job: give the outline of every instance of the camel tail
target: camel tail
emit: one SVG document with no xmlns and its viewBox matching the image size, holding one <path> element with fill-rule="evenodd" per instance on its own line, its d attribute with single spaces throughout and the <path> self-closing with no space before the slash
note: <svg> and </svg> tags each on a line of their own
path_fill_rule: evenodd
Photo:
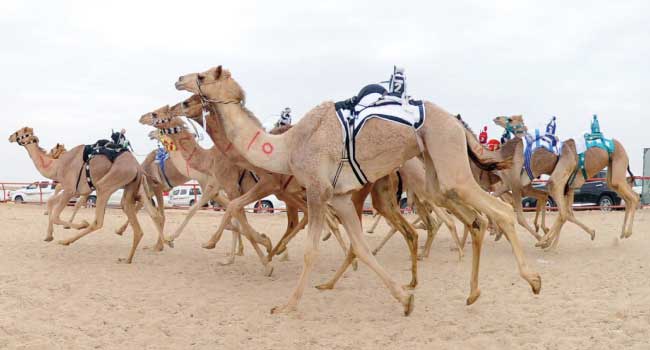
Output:
<svg viewBox="0 0 650 350">
<path fill-rule="evenodd" d="M 632 187 L 634 183 L 634 175 L 631 170 L 629 164 L 627 167 L 627 171 L 630 176 L 629 180 L 628 178 L 628 182 Z"/>
<path fill-rule="evenodd" d="M 499 157 L 502 155 L 497 152 L 492 152 L 488 151 L 480 152 L 476 152 L 468 143 L 468 153 L 470 160 L 476 164 L 480 169 L 487 171 L 491 171 L 508 169 L 512 167 L 513 160 L 513 156 L 511 155 L 504 157 Z M 486 154 L 489 152 L 490 154 Z"/>
</svg>

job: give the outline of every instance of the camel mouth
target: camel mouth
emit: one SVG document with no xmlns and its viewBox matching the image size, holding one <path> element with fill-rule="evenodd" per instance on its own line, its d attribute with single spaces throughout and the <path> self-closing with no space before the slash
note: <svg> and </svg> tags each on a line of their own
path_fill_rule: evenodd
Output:
<svg viewBox="0 0 650 350">
<path fill-rule="evenodd" d="M 175 88 L 180 91 L 186 90 L 185 89 L 184 85 L 181 81 L 177 81 L 175 84 Z"/>
<path fill-rule="evenodd" d="M 153 121 L 150 114 L 149 113 L 140 117 L 139 122 L 140 123 L 146 125 L 152 125 L 153 123 Z"/>
</svg>

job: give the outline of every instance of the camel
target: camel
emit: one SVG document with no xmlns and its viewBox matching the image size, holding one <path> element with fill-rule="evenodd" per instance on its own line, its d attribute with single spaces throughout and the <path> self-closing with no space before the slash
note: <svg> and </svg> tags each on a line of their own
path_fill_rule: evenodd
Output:
<svg viewBox="0 0 650 350">
<path fill-rule="evenodd" d="M 10 135 L 9 141 L 25 146 L 43 176 L 55 179 L 60 182 L 63 188 L 54 201 L 51 214 L 48 218 L 48 227 L 45 241 L 53 241 L 53 224 L 69 225 L 75 229 L 84 229 L 75 236 L 58 242 L 67 246 L 86 235 L 99 229 L 103 226 L 106 205 L 111 194 L 120 188 L 124 188 L 124 193 L 122 199 L 122 207 L 133 227 L 133 243 L 127 258 L 117 260 L 120 262 L 131 263 L 138 245 L 143 235 L 136 213 L 136 203 L 144 193 L 145 189 L 141 187 L 144 175 L 142 169 L 133 155 L 128 151 L 118 156 L 112 163 L 106 156 L 100 155 L 93 157 L 85 164 L 83 159 L 84 145 L 77 146 L 61 155 L 55 160 L 46 158 L 43 150 L 37 146 L 38 139 L 31 128 L 25 127 Z M 76 195 L 88 195 L 93 189 L 90 185 L 90 181 L 80 181 L 83 170 L 86 169 L 96 190 L 97 196 L 95 211 L 95 219 L 90 223 L 75 224 L 63 221 L 59 217 L 61 212 L 71 198 Z M 150 215 L 155 216 L 155 211 L 148 201 L 143 201 Z M 158 231 L 160 238 L 163 232 Z"/>
<path fill-rule="evenodd" d="M 366 197 L 370 194 L 375 208 L 382 216 L 386 218 L 393 227 L 402 234 L 405 239 L 411 255 L 411 281 L 406 287 L 410 289 L 417 287 L 417 232 L 403 217 L 400 212 L 398 203 L 393 201 L 396 190 L 396 182 L 388 178 L 379 180 L 372 185 L 366 186 L 353 194 L 352 199 L 360 219 Z M 230 157 L 232 161 L 244 167 L 251 168 L 266 176 L 267 178 L 261 176 L 257 186 L 264 189 L 263 183 L 269 183 L 268 190 L 273 189 L 275 194 L 281 199 L 287 196 L 288 189 L 276 185 L 291 181 L 293 177 L 279 174 L 272 174 L 253 166 L 234 150 L 227 138 L 224 129 L 217 112 L 213 110 L 207 117 L 203 118 L 203 104 L 198 95 L 194 95 L 181 104 L 171 107 L 172 115 L 178 115 L 181 108 L 184 115 L 202 125 L 205 119 L 206 124 L 205 128 L 217 147 Z M 269 260 L 278 252 L 282 252 L 286 245 L 305 224 L 307 215 L 298 227 L 291 231 L 291 223 L 282 238 L 269 255 Z M 347 250 L 337 228 L 338 224 L 331 218 L 330 213 L 326 212 L 326 223 L 344 249 Z M 294 181 L 294 197 L 299 195 L 303 208 L 307 205 L 303 202 L 304 190 L 301 186 L 297 186 Z M 281 134 L 289 130 L 292 126 L 284 126 L 270 131 L 271 134 Z M 266 194 L 264 192 L 249 196 L 248 201 L 255 201 L 262 198 Z M 431 220 L 427 217 L 424 221 L 428 223 L 429 237 L 433 237 Z M 245 200 L 237 199 L 230 204 L 234 207 L 238 201 L 240 207 L 247 204 Z M 356 261 L 352 261 L 353 267 L 356 271 Z M 274 180 L 276 184 L 274 188 L 272 185 Z M 422 213 L 429 213 L 424 209 Z M 250 117 L 255 118 L 251 112 Z M 256 124 L 261 125 L 256 119 Z M 223 222 L 228 218 L 224 217 Z M 275 176 L 275 180 L 270 178 Z"/>
<path fill-rule="evenodd" d="M 210 175 L 210 183 L 205 190 L 200 201 L 195 204 L 186 217 L 181 228 L 187 223 L 193 214 L 197 210 L 211 198 L 215 197 L 223 189 L 229 198 L 236 198 L 244 191 L 254 185 L 256 179 L 244 170 L 231 162 L 215 147 L 204 149 L 196 142 L 194 134 L 190 133 L 181 119 L 168 117 L 170 109 L 167 105 L 141 116 L 140 123 L 147 125 L 152 125 L 161 130 L 165 136 L 171 139 L 186 162 L 188 175 L 191 169 Z M 258 233 L 247 221 L 245 211 L 241 210 L 234 214 L 239 226 L 239 231 L 250 241 L 264 268 L 264 275 L 271 276 L 273 268 L 259 247 L 259 243 L 266 248 L 267 252 L 272 249 L 271 242 L 266 235 Z M 232 253 L 224 264 L 230 264 L 233 260 L 237 242 L 237 236 L 233 236 Z M 166 243 L 173 247 L 173 239 L 165 238 Z M 228 205 L 228 201 L 220 198 L 219 202 L 224 206 Z M 212 244 L 211 240 L 203 245 L 204 248 Z"/>
<path fill-rule="evenodd" d="M 531 156 L 531 171 L 534 178 L 544 175 L 549 175 L 551 178 L 564 158 L 571 158 L 573 152 L 571 147 L 575 148 L 574 142 L 571 138 L 562 142 L 561 152 L 559 156 L 543 148 L 536 149 Z M 545 224 L 545 208 L 550 192 L 532 188 L 532 179 L 526 173 L 522 168 L 519 175 L 511 174 L 507 181 L 511 183 L 519 183 L 525 194 L 535 196 L 537 201 L 536 212 L 534 223 L 536 232 L 539 228 L 538 220 L 541 212 L 541 227 L 547 236 L 550 231 Z M 527 134 L 528 130 L 521 115 L 506 117 L 495 117 L 494 123 L 505 128 L 506 133 L 510 133 L 516 138 L 522 138 Z M 581 227 L 589 235 L 592 241 L 595 237 L 595 230 L 589 227 L 576 218 L 571 207 L 568 208 L 567 220 Z M 555 194 L 560 197 L 555 202 L 566 199 L 567 194 L 563 193 Z M 540 237 L 537 244 L 544 240 Z M 517 203 L 521 203 L 520 197 Z"/>
<path fill-rule="evenodd" d="M 613 138 L 614 150 L 611 155 L 603 149 L 595 147 L 590 148 L 585 152 L 584 159 L 585 168 L 583 173 L 579 167 L 578 157 L 574 139 L 568 139 L 563 142 L 561 153 L 551 173 L 547 185 L 549 194 L 554 198 L 558 208 L 559 216 L 551 228 L 537 245 L 543 248 L 555 249 L 557 246 L 561 229 L 566 221 L 573 222 L 590 234 L 592 241 L 595 237 L 595 231 L 576 219 L 572 209 L 575 189 L 580 188 L 588 178 L 593 176 L 606 167 L 608 168 L 608 186 L 618 193 L 625 201 L 626 205 L 624 221 L 620 238 L 629 238 L 632 234 L 633 223 L 635 212 L 639 202 L 639 197 L 633 190 L 626 178 L 626 172 L 631 173 L 629 169 L 629 159 L 624 147 L 620 141 Z M 519 116 L 494 118 L 495 123 L 505 128 L 509 125 L 523 125 L 523 118 Z M 538 163 L 534 158 L 531 164 L 534 169 Z"/>
<path fill-rule="evenodd" d="M 58 159 L 61 155 L 67 151 L 63 144 L 57 143 L 44 157 L 54 160 Z M 53 204 L 56 199 L 56 196 L 61 192 L 63 188 L 61 184 L 57 183 L 54 194 L 50 197 L 46 203 L 46 210 L 44 211 L 44 215 L 49 215 Z M 77 200 L 74 206 L 72 215 L 68 221 L 73 222 L 80 207 L 86 203 L 87 203 L 87 196 L 83 196 Z M 39 164 L 35 163 L 38 169 Z M 35 143 L 38 145 L 38 142 Z"/>
<path fill-rule="evenodd" d="M 307 246 L 304 257 L 303 272 L 288 302 L 272 309 L 273 313 L 289 312 L 295 310 L 301 298 L 318 255 L 318 245 L 323 226 L 325 209 L 328 202 L 334 207 L 350 238 L 351 246 L 345 264 L 356 257 L 373 270 L 403 307 L 405 316 L 412 313 L 414 306 L 414 296 L 397 284 L 371 253 L 363 235 L 360 222 L 351 199 L 352 192 L 363 187 L 352 173 L 348 165 L 341 162 L 343 143 L 334 141 L 341 138 L 341 128 L 333 102 L 324 102 L 307 113 L 293 128 L 280 135 L 269 135 L 252 119 L 244 105 L 244 92 L 228 71 L 219 66 L 203 72 L 181 76 L 175 84 L 175 88 L 200 95 L 204 101 L 218 112 L 226 134 L 235 149 L 252 164 L 272 172 L 293 175 L 306 189 L 309 221 Z M 472 274 L 468 304 L 474 303 L 480 294 L 478 286 L 478 269 L 482 238 L 487 222 L 480 214 L 485 213 L 503 230 L 512 246 L 521 275 L 530 285 L 534 293 L 540 293 L 541 277 L 529 268 L 515 231 L 511 207 L 482 191 L 471 177 L 468 152 L 486 167 L 506 167 L 508 160 L 499 160 L 486 153 L 477 154 L 465 136 L 462 125 L 447 112 L 429 102 L 425 102 L 427 119 L 415 134 L 412 128 L 378 119 L 369 120 L 356 138 L 357 160 L 370 183 L 389 174 L 409 159 L 422 153 L 425 159 L 428 186 L 435 189 L 428 192 L 437 194 L 434 203 L 450 208 L 467 225 L 477 228 L 472 230 L 473 257 Z M 343 168 L 336 177 L 340 164 Z"/>
</svg>

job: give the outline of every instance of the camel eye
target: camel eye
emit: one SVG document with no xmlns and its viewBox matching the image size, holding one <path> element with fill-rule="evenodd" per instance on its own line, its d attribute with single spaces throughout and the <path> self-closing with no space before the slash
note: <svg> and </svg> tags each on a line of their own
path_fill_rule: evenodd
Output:
<svg viewBox="0 0 650 350">
<path fill-rule="evenodd" d="M 183 102 L 182 105 L 184 107 L 188 107 L 189 106 L 188 102 Z"/>
<path fill-rule="evenodd" d="M 200 75 L 197 76 L 197 77 L 199 81 L 203 81 L 204 80 L 204 76 Z"/>
<path fill-rule="evenodd" d="M 153 112 L 152 115 L 152 117 L 156 118 L 157 117 L 157 113 Z"/>
</svg>

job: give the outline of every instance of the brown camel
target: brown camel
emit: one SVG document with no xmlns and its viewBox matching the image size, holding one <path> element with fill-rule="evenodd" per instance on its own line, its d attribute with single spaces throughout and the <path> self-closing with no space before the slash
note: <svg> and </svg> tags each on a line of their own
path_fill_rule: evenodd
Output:
<svg viewBox="0 0 650 350">
<path fill-rule="evenodd" d="M 552 172 L 547 184 L 548 192 L 555 200 L 558 207 L 559 216 L 549 231 L 537 245 L 543 248 L 556 248 L 558 243 L 561 229 L 566 221 L 574 222 L 590 234 L 592 241 L 595 236 L 595 231 L 576 219 L 572 209 L 575 189 L 580 188 L 585 182 L 587 178 L 592 177 L 607 166 L 608 170 L 608 186 L 618 193 L 625 201 L 626 207 L 624 221 L 620 238 L 629 238 L 632 234 L 633 223 L 636 209 L 639 202 L 639 197 L 633 190 L 626 178 L 626 172 L 629 172 L 629 158 L 621 142 L 614 139 L 614 151 L 611 155 L 605 150 L 595 147 L 589 148 L 585 153 L 585 169 L 586 179 L 579 167 L 578 157 L 574 139 L 568 139 L 562 143 L 561 153 Z M 510 122 L 511 126 L 517 123 L 523 124 L 523 118 L 519 116 L 514 116 L 509 119 L 505 117 L 499 117 L 495 119 L 495 123 L 504 127 Z M 534 168 L 537 163 L 534 158 L 532 163 Z"/>
<path fill-rule="evenodd" d="M 171 118 L 169 114 L 170 106 L 164 106 L 154 111 L 144 114 L 140 119 L 140 123 L 154 126 L 159 129 L 165 136 L 170 138 L 186 162 L 187 169 L 193 169 L 201 173 L 209 174 L 210 182 L 202 196 L 201 201 L 197 202 L 186 217 L 184 224 L 188 222 L 191 215 L 210 199 L 217 196 L 223 188 L 229 198 L 238 197 L 244 190 L 253 186 L 255 179 L 223 156 L 219 150 L 214 147 L 207 149 L 202 148 L 196 141 L 194 136 L 179 118 Z M 272 248 L 271 242 L 266 235 L 258 233 L 247 221 L 245 211 L 241 210 L 234 214 L 240 227 L 240 232 L 250 241 L 264 268 L 265 275 L 270 276 L 273 270 L 258 244 L 263 245 L 269 252 Z M 231 254 L 228 261 L 223 264 L 230 264 L 235 255 Z M 236 247 L 237 239 L 234 235 L 232 248 Z M 222 205 L 228 205 L 228 200 L 220 199 Z M 169 245 L 173 247 L 173 239 L 166 239 Z M 210 240 L 202 246 L 206 247 L 211 244 Z"/>
<path fill-rule="evenodd" d="M 560 201 L 564 207 L 569 195 L 573 197 L 573 190 L 565 192 L 562 189 L 553 195 L 550 190 L 550 183 L 554 181 L 563 181 L 557 178 L 562 176 L 562 169 L 568 167 L 573 167 L 571 159 L 577 156 L 575 150 L 575 143 L 571 138 L 563 142 L 559 156 L 543 148 L 538 149 L 534 151 L 531 157 L 531 169 L 534 179 L 544 174 L 550 175 L 549 181 L 547 185 L 548 192 L 535 189 L 531 192 L 532 186 L 532 181 L 523 169 L 520 173 L 520 182 L 526 193 L 534 194 L 537 200 L 535 223 L 535 228 L 539 227 L 537 220 L 541 211 L 542 222 L 541 226 L 548 237 L 550 231 L 546 228 L 545 219 L 545 206 L 550 193 L 558 204 Z M 528 130 L 521 115 L 507 117 L 498 117 L 494 119 L 495 124 L 502 126 L 507 130 L 513 130 L 513 134 L 518 138 L 523 137 Z M 595 238 L 595 230 L 578 220 L 575 216 L 571 204 L 566 209 L 566 220 L 572 222 L 580 227 L 588 234 L 592 240 Z M 545 239 L 540 238 L 539 246 L 544 246 Z M 509 181 L 516 182 L 516 178 L 512 176 Z"/>
<path fill-rule="evenodd" d="M 340 162 L 344 144 L 332 141 L 341 138 L 341 127 L 332 102 L 326 102 L 313 109 L 291 129 L 282 135 L 268 135 L 253 120 L 243 105 L 244 93 L 228 71 L 219 66 L 204 72 L 180 76 L 175 88 L 198 94 L 218 112 L 228 138 L 236 149 L 252 164 L 276 173 L 291 174 L 306 188 L 309 220 L 308 237 L 309 244 L 305 253 L 303 273 L 288 303 L 283 306 L 274 308 L 272 312 L 282 312 L 294 310 L 302 296 L 318 253 L 318 245 L 324 221 L 324 213 L 328 200 L 335 209 L 350 237 L 352 247 L 349 251 L 347 261 L 357 257 L 376 272 L 395 298 L 402 304 L 406 316 L 413 311 L 413 296 L 395 282 L 371 253 L 362 233 L 362 229 L 351 198 L 351 192 L 362 187 L 347 165 Z M 528 267 L 515 231 L 510 207 L 482 191 L 471 177 L 468 155 L 468 143 L 460 123 L 448 113 L 427 101 L 425 105 L 427 117 L 422 127 L 415 133 L 409 127 L 377 119 L 369 120 L 356 138 L 357 160 L 371 183 L 389 174 L 409 159 L 424 151 L 428 185 L 437 190 L 430 191 L 439 194 L 434 202 L 449 208 L 467 224 L 485 228 L 486 222 L 478 213 L 485 213 L 504 231 L 512 245 L 522 277 L 528 281 L 535 293 L 541 289 L 541 278 Z M 478 281 L 479 258 L 483 231 L 473 229 L 473 261 L 469 303 L 473 303 L 479 296 Z M 470 148 L 469 152 L 487 167 L 505 166 L 484 154 L 477 154 Z M 420 137 L 425 150 L 420 150 L 418 138 Z M 344 165 L 335 182 L 339 165 Z"/>
<path fill-rule="evenodd" d="M 131 263 L 137 247 L 143 235 L 136 213 L 136 203 L 145 190 L 141 185 L 144 175 L 142 169 L 133 155 L 128 151 L 118 156 L 112 163 L 105 155 L 97 155 L 88 161 L 88 170 L 97 194 L 97 199 L 95 211 L 95 218 L 92 223 L 81 225 L 65 222 L 59 218 L 61 212 L 74 195 L 88 195 L 93 189 L 87 181 L 79 181 L 82 173 L 86 167 L 83 160 L 84 145 L 78 146 L 64 153 L 55 161 L 42 156 L 45 152 L 36 145 L 37 139 L 31 128 L 24 127 L 10 136 L 9 141 L 18 143 L 26 147 L 33 158 L 43 176 L 53 178 L 60 182 L 63 188 L 53 204 L 52 212 L 48 219 L 48 227 L 46 241 L 53 241 L 53 224 L 60 224 L 83 230 L 75 236 L 58 242 L 63 245 L 69 245 L 84 236 L 99 229 L 103 226 L 106 205 L 111 194 L 120 188 L 124 188 L 124 193 L 122 199 L 122 207 L 133 227 L 133 244 L 127 258 L 118 260 L 122 262 Z M 152 216 L 156 214 L 150 203 L 145 200 L 145 205 Z M 158 231 L 160 237 L 163 233 Z"/>
</svg>

